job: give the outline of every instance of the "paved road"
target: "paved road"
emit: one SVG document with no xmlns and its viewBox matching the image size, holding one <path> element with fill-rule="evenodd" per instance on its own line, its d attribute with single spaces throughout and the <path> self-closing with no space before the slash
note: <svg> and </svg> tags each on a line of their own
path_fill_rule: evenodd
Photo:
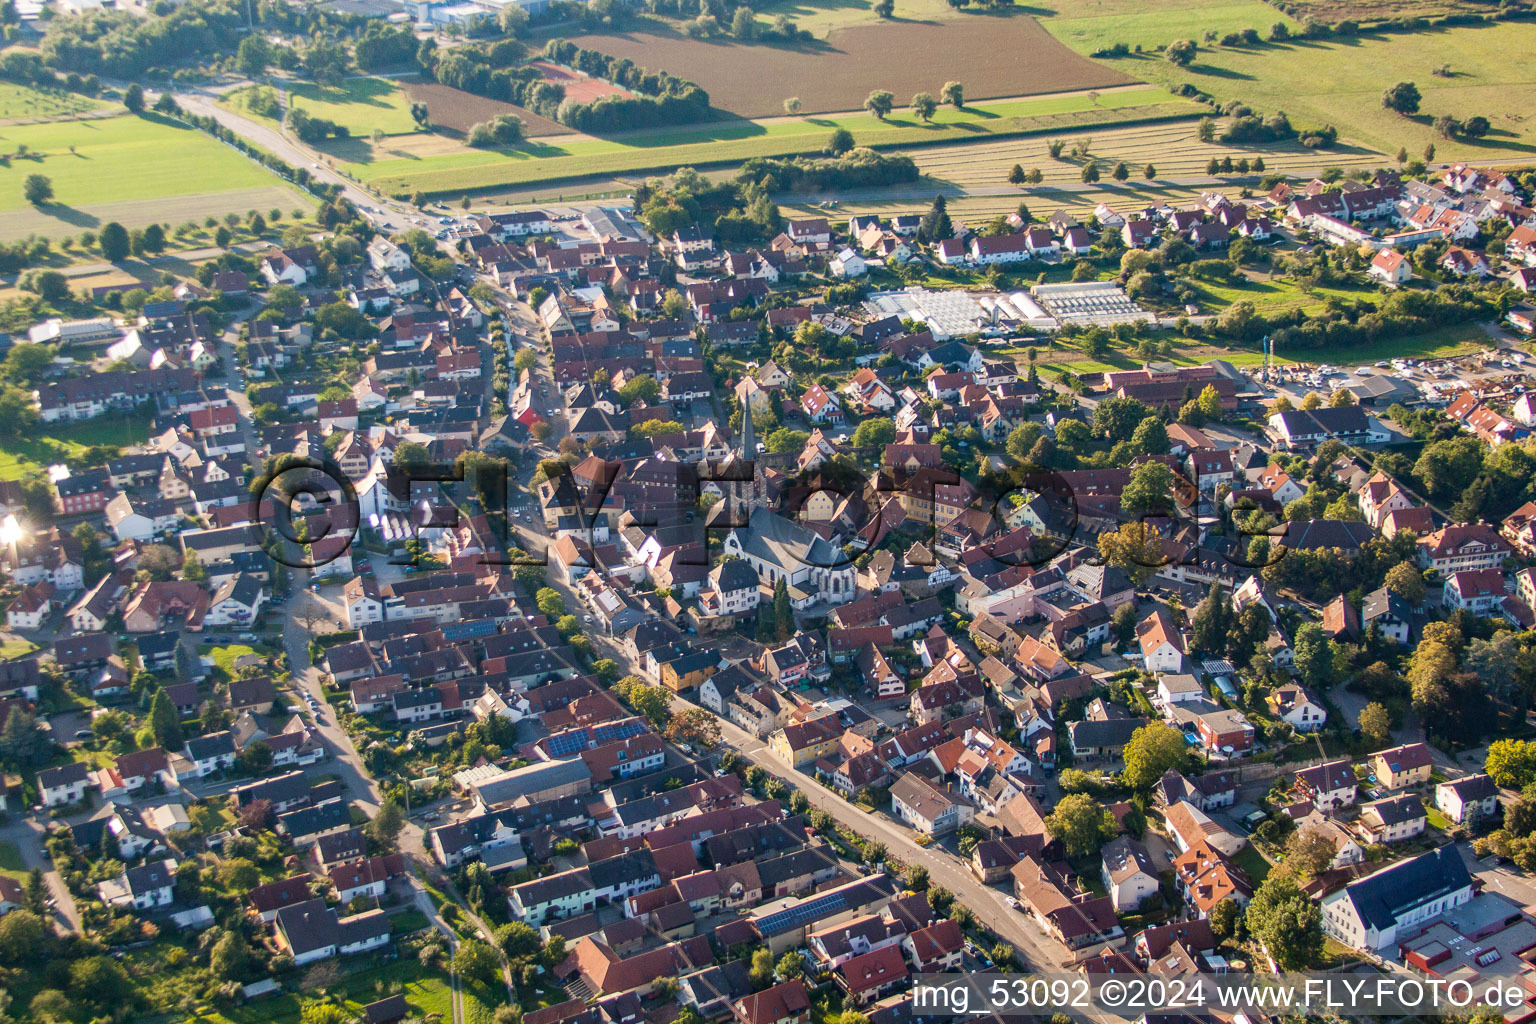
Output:
<svg viewBox="0 0 1536 1024">
<path fill-rule="evenodd" d="M 54 905 L 52 917 L 55 926 L 65 931 L 80 931 L 81 921 L 72 896 L 41 845 L 46 836 L 45 819 L 40 819 L 30 814 L 25 815 L 15 814 L 0 829 L 0 841 L 10 841 L 18 848 L 23 865 L 29 871 L 33 868 L 42 868 Z"/>
<path fill-rule="evenodd" d="M 344 196 L 355 205 L 375 207 L 385 211 L 381 217 L 372 218 L 379 227 L 387 232 L 403 231 L 410 226 L 410 216 L 402 206 L 381 200 L 331 167 L 314 151 L 294 140 L 284 132 L 252 120 L 217 105 L 211 93 L 199 92 L 176 92 L 173 97 L 183 108 L 198 115 L 212 117 L 219 123 L 244 139 L 272 153 L 296 168 L 304 168 L 319 182 L 340 186 Z"/>
</svg>

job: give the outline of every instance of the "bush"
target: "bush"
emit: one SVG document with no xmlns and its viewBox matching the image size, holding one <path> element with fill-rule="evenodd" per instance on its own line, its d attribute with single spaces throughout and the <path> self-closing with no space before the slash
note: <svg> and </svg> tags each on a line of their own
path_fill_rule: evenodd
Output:
<svg viewBox="0 0 1536 1024">
<path fill-rule="evenodd" d="M 521 118 L 513 114 L 500 114 L 488 121 L 475 124 L 468 133 L 467 141 L 469 145 L 479 147 L 491 147 L 509 145 L 521 139 L 524 133 L 524 123 Z"/>
</svg>

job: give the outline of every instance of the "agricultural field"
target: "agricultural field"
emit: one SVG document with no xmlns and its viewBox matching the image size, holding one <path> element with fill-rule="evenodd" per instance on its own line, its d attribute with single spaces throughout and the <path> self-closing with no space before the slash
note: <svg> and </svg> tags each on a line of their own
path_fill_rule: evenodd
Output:
<svg viewBox="0 0 1536 1024">
<path fill-rule="evenodd" d="M 1307 178 L 1330 166 L 1373 169 L 1392 162 L 1382 155 L 1363 150 L 1312 151 L 1294 144 L 1250 148 L 1197 143 L 1193 121 L 1115 126 L 1066 133 L 913 148 L 909 152 L 923 173 L 923 181 L 917 186 L 837 195 L 840 214 L 873 213 L 883 216 L 924 210 L 935 192 L 950 189 L 949 212 L 966 223 L 977 223 L 1014 211 L 1021 201 L 1042 218 L 1063 207 L 1085 216 L 1100 202 L 1122 210 L 1155 202 L 1186 203 L 1211 189 L 1237 196 L 1243 187 L 1257 188 L 1259 174 L 1210 184 L 1205 165 L 1210 158 L 1265 159 L 1266 171 Z M 1080 181 L 1083 158 L 1072 158 L 1071 147 L 1085 140 L 1102 177 L 1098 183 L 1085 184 Z M 1006 179 L 1014 164 L 1041 170 L 1044 180 L 1040 185 L 1012 186 Z M 784 208 L 810 211 L 809 197 L 779 197 Z M 1110 173 L 1119 160 L 1127 163 L 1132 176 L 1124 183 L 1112 181 Z M 1061 159 L 1052 159 L 1046 146 L 1054 138 L 1067 143 Z M 1152 162 L 1158 177 L 1149 183 L 1144 176 L 1145 165 Z"/>
<path fill-rule="evenodd" d="M 480 96 L 437 83 L 414 78 L 399 80 L 409 102 L 426 102 L 432 125 L 448 129 L 453 134 L 464 135 L 474 125 L 505 113 L 512 113 L 522 118 L 527 136 L 540 136 L 572 133 L 570 128 L 519 106 Z"/>
<path fill-rule="evenodd" d="M 805 111 L 813 113 L 858 109 L 871 89 L 887 89 L 903 104 L 916 92 L 927 91 L 937 96 L 946 79 L 962 80 L 968 99 L 1020 96 L 1104 88 L 1131 83 L 1132 75 L 1078 56 L 1050 36 L 1036 20 L 1019 13 L 983 14 L 936 22 L 894 21 L 837 29 L 824 43 L 795 47 L 740 44 L 727 40 L 697 40 L 677 34 L 646 32 L 574 37 L 573 42 L 655 70 L 665 70 L 695 82 L 709 93 L 713 107 L 744 117 L 763 117 L 781 113 L 784 99 L 798 95 Z"/>
<path fill-rule="evenodd" d="M 863 112 L 823 117 L 782 117 L 751 121 L 732 121 L 632 133 L 606 138 L 572 134 L 564 137 L 534 138 L 497 150 L 471 149 L 445 137 L 428 135 L 387 139 L 376 145 L 367 139 L 351 139 L 325 146 L 349 174 L 390 194 L 443 193 L 599 175 L 637 174 L 676 166 L 742 161 L 752 157 L 819 152 L 835 128 L 848 128 L 859 145 L 897 146 L 991 135 L 1064 131 L 1076 126 L 1154 118 L 1192 118 L 1201 108 L 1156 88 L 1135 87 L 1091 96 L 1079 94 L 969 104 L 961 110 L 942 107 L 931 124 L 921 123 L 910 111 L 894 112 L 884 123 Z"/>
<path fill-rule="evenodd" d="M 113 117 L 0 127 L 0 148 L 14 154 L 24 144 L 29 154 L 0 167 L 0 239 L 13 239 L 36 233 L 55 237 L 95 229 L 113 219 L 131 227 L 157 222 L 177 222 L 250 209 L 290 208 L 303 201 L 301 193 L 238 152 L 193 129 L 124 114 Z M 52 178 L 55 200 L 41 208 L 28 205 L 22 197 L 22 182 L 33 172 Z"/>
<path fill-rule="evenodd" d="M 1221 101 L 1238 99 L 1265 113 L 1284 110 L 1299 127 L 1334 123 L 1345 140 L 1394 154 L 1401 145 L 1415 155 L 1432 142 L 1440 159 L 1500 160 L 1529 159 L 1536 150 L 1529 119 L 1536 106 L 1536 63 L 1522 57 L 1536 45 L 1536 23 L 1510 22 L 1496 25 L 1451 27 L 1413 33 L 1383 34 L 1235 48 L 1203 45 L 1192 66 L 1179 69 L 1155 53 L 1105 61 L 1130 76 L 1167 85 L 1189 82 Z M 1463 119 L 1480 114 L 1492 121 L 1493 131 L 1482 140 L 1444 140 L 1432 127 L 1433 118 L 1445 114 Z M 1381 92 L 1398 81 L 1414 81 L 1423 96 L 1420 112 L 1409 119 L 1382 108 Z M 1445 78 L 1434 73 L 1444 65 L 1449 73 Z"/>
<path fill-rule="evenodd" d="M 77 116 L 84 113 L 106 109 L 106 103 L 80 94 L 57 90 L 43 90 L 6 82 L 0 82 L 0 122 L 11 123 Z"/>
</svg>

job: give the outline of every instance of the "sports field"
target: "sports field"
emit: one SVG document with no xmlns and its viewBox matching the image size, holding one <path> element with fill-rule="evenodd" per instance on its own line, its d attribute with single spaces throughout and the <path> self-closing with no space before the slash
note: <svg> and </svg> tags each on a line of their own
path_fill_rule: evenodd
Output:
<svg viewBox="0 0 1536 1024">
<path fill-rule="evenodd" d="M 797 47 L 740 44 L 726 39 L 699 40 L 676 34 L 642 32 L 574 37 L 573 42 L 655 70 L 665 70 L 698 83 L 710 96 L 713 107 L 745 117 L 763 117 L 782 112 L 784 99 L 797 95 L 807 113 L 858 109 L 872 89 L 890 90 L 901 104 L 922 90 L 937 96 L 947 80 L 962 81 L 968 98 L 1014 97 L 1125 85 L 1133 79 L 1108 66 L 1084 59 L 1053 39 L 1034 18 L 1013 12 L 975 15 L 934 22 L 896 21 L 857 25 L 832 32 L 824 44 Z"/>
<path fill-rule="evenodd" d="M 29 154 L 0 167 L 0 238 L 16 238 L 34 232 L 56 236 L 96 229 L 114 218 L 131 227 L 154 222 L 180 223 L 192 217 L 282 206 L 286 210 L 302 200 L 302 194 L 238 152 L 193 129 L 124 114 L 115 117 L 0 127 L 0 152 L 14 153 L 24 144 Z M 55 195 L 54 202 L 34 209 L 22 197 L 23 180 L 35 172 L 51 178 Z"/>
<path fill-rule="evenodd" d="M 1203 45 L 1191 67 L 1177 68 L 1155 53 L 1106 61 L 1131 76 L 1167 85 L 1188 82 L 1222 101 L 1238 99 L 1265 113 L 1284 110 L 1298 127 L 1334 123 L 1345 138 L 1394 154 L 1401 145 L 1414 155 L 1433 142 L 1439 159 L 1504 160 L 1530 158 L 1536 151 L 1531 119 L 1536 108 L 1536 60 L 1528 56 L 1536 45 L 1536 23 L 1508 22 L 1485 26 L 1465 26 L 1410 33 L 1384 34 L 1236 48 Z M 1432 127 L 1433 120 L 1444 113 L 1460 119 L 1482 114 L 1493 123 L 1493 131 L 1484 140 L 1444 140 Z M 1423 97 L 1419 114 L 1407 119 L 1381 107 L 1382 91 L 1399 81 L 1414 81 Z M 1447 65 L 1449 78 L 1433 74 Z M 1061 25 L 1047 22 L 1052 31 L 1061 32 Z"/>
<path fill-rule="evenodd" d="M 527 140 L 515 146 L 491 151 L 472 149 L 436 136 L 385 139 L 378 147 L 367 139 L 354 139 L 327 147 L 354 177 L 393 195 L 418 191 L 448 194 L 459 191 L 608 174 L 640 173 L 668 167 L 740 161 L 756 156 L 772 156 L 820 151 L 836 128 L 847 128 L 859 145 L 893 146 L 1032 132 L 1049 132 L 1144 118 L 1189 118 L 1201 109 L 1158 88 L 1136 87 L 1106 92 L 1099 96 L 1065 95 L 968 104 L 963 110 L 942 107 L 931 124 L 923 124 L 909 111 L 897 111 L 883 123 L 867 113 L 847 113 L 824 117 L 781 117 L 752 121 L 730 121 L 599 138 L 577 134 Z"/>
</svg>

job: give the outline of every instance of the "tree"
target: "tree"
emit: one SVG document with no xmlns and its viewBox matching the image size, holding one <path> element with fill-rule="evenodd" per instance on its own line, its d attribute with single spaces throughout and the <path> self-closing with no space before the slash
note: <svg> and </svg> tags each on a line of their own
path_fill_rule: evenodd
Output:
<svg viewBox="0 0 1536 1024">
<path fill-rule="evenodd" d="M 837 128 L 831 135 L 825 150 L 829 155 L 840 156 L 854 149 L 855 141 L 851 132 L 845 128 Z"/>
<path fill-rule="evenodd" d="M 661 687 L 648 685 L 638 676 L 626 676 L 614 685 L 614 689 L 631 708 L 644 717 L 657 729 L 665 729 L 671 716 L 670 707 L 670 698 L 666 690 Z"/>
<path fill-rule="evenodd" d="M 1139 455 L 1168 455 L 1170 443 L 1166 427 L 1157 417 L 1150 417 L 1137 426 L 1131 437 L 1131 445 Z"/>
<path fill-rule="evenodd" d="M 1406 676 L 1410 685 L 1413 704 L 1421 713 L 1436 705 L 1445 703 L 1447 695 L 1446 685 L 1457 667 L 1455 654 L 1443 641 L 1423 640 L 1413 653 Z"/>
<path fill-rule="evenodd" d="M 142 87 L 135 83 L 131 83 L 124 92 L 123 102 L 126 109 L 135 114 L 141 114 L 144 108 L 144 99 Z"/>
<path fill-rule="evenodd" d="M 107 261 L 115 263 L 124 260 L 130 253 L 130 239 L 128 231 L 119 222 L 108 222 L 101 230 L 98 240 L 103 256 Z"/>
<path fill-rule="evenodd" d="M 1107 562 L 1125 572 L 1137 586 L 1147 583 L 1165 563 L 1160 534 L 1151 524 L 1137 521 L 1124 523 L 1116 530 L 1107 530 L 1099 534 L 1097 544 L 1100 555 Z"/>
<path fill-rule="evenodd" d="M 1260 886 L 1247 907 L 1245 918 L 1250 933 L 1261 941 L 1282 971 L 1301 971 L 1312 965 L 1322 954 L 1324 942 L 1321 924 L 1320 906 L 1299 889 L 1296 882 L 1282 871 L 1271 874 Z"/>
<path fill-rule="evenodd" d="M 798 116 L 802 109 L 802 100 L 798 97 L 790 97 L 785 100 L 783 104 L 783 108 L 786 114 L 792 116 Z"/>
<path fill-rule="evenodd" d="M 863 107 L 874 114 L 878 119 L 883 121 L 892 110 L 894 106 L 894 97 L 891 92 L 884 90 L 873 90 L 868 94 Z"/>
<path fill-rule="evenodd" d="M 1115 166 L 1111 174 L 1114 180 L 1122 182 L 1127 181 L 1130 175 L 1130 170 L 1128 166 L 1124 161 L 1120 161 Z"/>
<path fill-rule="evenodd" d="M 1293 646 L 1295 669 L 1306 684 L 1315 687 L 1325 687 L 1331 685 L 1334 679 L 1333 670 L 1334 646 L 1324 634 L 1318 624 L 1309 622 L 1296 629 Z"/>
<path fill-rule="evenodd" d="M 427 104 L 423 102 L 417 101 L 410 104 L 410 114 L 413 120 L 420 128 L 424 129 L 428 127 L 430 123 L 430 113 Z"/>
<path fill-rule="evenodd" d="M 930 122 L 937 110 L 938 103 L 929 92 L 919 92 L 913 96 L 911 103 L 911 109 L 923 122 Z"/>
<path fill-rule="evenodd" d="M 1488 118 L 1481 115 L 1475 115 L 1461 124 L 1461 133 L 1469 138 L 1481 138 L 1487 135 L 1492 127 Z"/>
<path fill-rule="evenodd" d="M 1124 766 L 1121 773 L 1122 782 L 1136 790 L 1147 791 L 1170 769 L 1181 769 L 1187 761 L 1187 745 L 1182 734 L 1172 726 L 1161 722 L 1152 722 L 1135 730 L 1124 748 L 1123 755 Z"/>
<path fill-rule="evenodd" d="M 1385 90 L 1382 97 L 1382 106 L 1404 116 L 1416 113 L 1420 108 L 1421 96 L 1415 84 L 1410 82 L 1399 82 Z"/>
<path fill-rule="evenodd" d="M 53 199 L 54 193 L 51 178 L 41 174 L 34 173 L 28 175 L 24 181 L 23 194 L 25 201 L 34 206 L 41 205 Z"/>
<path fill-rule="evenodd" d="M 1218 583 L 1213 581 L 1207 594 L 1197 607 L 1191 621 L 1192 634 L 1191 643 L 1195 651 L 1214 655 L 1225 651 L 1235 620 L 1226 592 Z"/>
<path fill-rule="evenodd" d="M 273 60 L 272 47 L 265 35 L 259 32 L 254 32 L 242 38 L 236 52 L 236 65 L 241 74 L 253 78 L 263 75 Z"/>
<path fill-rule="evenodd" d="M 0 918 L 0 961 L 10 965 L 17 965 L 39 961 L 48 956 L 51 929 L 39 915 L 30 910 L 17 909 Z"/>
<path fill-rule="evenodd" d="M 672 716 L 666 727 L 665 734 L 667 739 L 674 743 L 691 743 L 708 749 L 718 745 L 721 735 L 721 729 L 719 719 L 711 713 L 701 708 L 690 708 Z"/>
<path fill-rule="evenodd" d="M 565 612 L 565 603 L 559 592 L 550 587 L 540 588 L 535 596 L 536 606 L 548 619 L 559 619 Z"/>
<path fill-rule="evenodd" d="M 749 980 L 754 990 L 764 989 L 773 983 L 775 965 L 772 954 L 767 948 L 759 948 L 753 952 L 750 963 L 749 974 Z"/>
<path fill-rule="evenodd" d="M 919 239 L 930 243 L 952 237 L 954 233 L 952 224 L 947 212 L 947 201 L 942 194 L 936 195 L 929 209 L 920 222 L 919 227 Z"/>
<path fill-rule="evenodd" d="M 1093 798 L 1083 793 L 1065 795 L 1045 820 L 1047 832 L 1061 842 L 1069 857 L 1083 857 L 1096 853 L 1101 845 L 1115 834 L 1114 817 Z"/>
<path fill-rule="evenodd" d="M 1317 829 L 1308 827 L 1296 830 L 1286 839 L 1284 864 L 1296 877 L 1298 881 L 1305 881 L 1315 877 L 1328 869 L 1337 853 L 1337 841 Z"/>
<path fill-rule="evenodd" d="M 149 724 L 154 734 L 156 745 L 168 750 L 179 749 L 182 744 L 179 722 L 179 713 L 163 687 L 158 687 L 151 703 L 149 714 Z"/>
<path fill-rule="evenodd" d="M 1391 716 L 1387 708 L 1381 702 L 1373 701 L 1368 703 L 1361 710 L 1357 719 L 1357 725 L 1364 737 L 1374 746 L 1385 745 L 1390 739 Z"/>
<path fill-rule="evenodd" d="M 893 420 L 887 417 L 875 417 L 861 422 L 852 436 L 852 444 L 856 447 L 882 447 L 894 443 L 896 436 L 896 428 Z"/>
<path fill-rule="evenodd" d="M 1412 562 L 1402 562 L 1389 569 L 1385 577 L 1385 583 L 1388 589 L 1413 605 L 1421 604 L 1426 596 L 1427 588 L 1422 571 Z"/>
<path fill-rule="evenodd" d="M 1027 179 L 1026 173 L 1020 164 L 1015 164 L 1010 171 L 1008 177 L 1009 184 L 1020 185 L 1024 184 Z"/>
<path fill-rule="evenodd" d="M 1193 40 L 1185 39 L 1173 42 L 1167 45 L 1164 52 L 1166 60 L 1180 67 L 1188 66 L 1193 60 L 1197 52 L 1197 44 Z"/>
<path fill-rule="evenodd" d="M 1225 941 L 1233 936 L 1240 914 L 1240 909 L 1237 903 L 1230 898 L 1224 898 L 1211 909 L 1208 918 L 1214 935 L 1219 939 Z"/>
<path fill-rule="evenodd" d="M 1034 447 L 1045 433 L 1041 424 L 1030 421 L 1025 421 L 1011 431 L 1005 443 L 1005 449 L 1009 456 L 1019 462 L 1027 462 Z"/>
<path fill-rule="evenodd" d="M 305 1004 L 301 1009 L 300 1024 L 350 1024 L 351 1016 L 341 1007 L 331 1003 L 312 1001 Z"/>
<path fill-rule="evenodd" d="M 1223 412 L 1220 395 L 1213 385 L 1206 385 L 1197 398 L 1201 413 L 1209 420 L 1219 420 Z"/>
<path fill-rule="evenodd" d="M 1092 424 L 1093 431 L 1113 442 L 1132 438 L 1137 427 L 1146 419 L 1155 417 L 1152 409 L 1135 398 L 1117 397 L 1104 400 L 1095 408 Z"/>
<path fill-rule="evenodd" d="M 787 590 L 787 584 L 784 576 L 780 576 L 775 584 L 773 602 L 773 611 L 777 626 L 778 639 L 782 641 L 790 638 L 794 633 L 796 626 L 793 611 Z"/>
<path fill-rule="evenodd" d="M 490 945 L 479 939 L 471 938 L 461 942 L 453 958 L 452 964 L 455 972 L 471 981 L 489 985 L 499 980 L 501 963 L 497 955 Z"/>
<path fill-rule="evenodd" d="M 790 950 L 781 957 L 777 965 L 777 976 L 784 981 L 789 981 L 801 978 L 804 974 L 805 964 L 803 955 L 796 951 Z"/>
<path fill-rule="evenodd" d="M 71 990 L 79 994 L 80 998 L 100 1008 L 116 1007 L 126 998 L 130 990 L 130 982 L 124 969 L 111 957 L 100 955 L 77 960 L 69 968 Z"/>
<path fill-rule="evenodd" d="M 1208 116 L 1201 119 L 1197 127 L 1197 138 L 1204 143 L 1210 143 L 1215 141 L 1216 127 L 1214 119 Z"/>
<path fill-rule="evenodd" d="M 1484 761 L 1484 769 L 1500 787 L 1515 789 L 1523 789 L 1536 779 L 1536 743 L 1523 740 L 1501 739 L 1490 743 Z"/>
<path fill-rule="evenodd" d="M 366 827 L 367 834 L 382 847 L 389 849 L 393 848 L 406 822 L 404 811 L 394 797 L 385 797 L 377 813 Z"/>
<path fill-rule="evenodd" d="M 1100 178 L 1100 173 L 1096 162 L 1090 159 L 1081 169 L 1080 178 L 1085 183 L 1090 183 L 1097 182 Z"/>
<path fill-rule="evenodd" d="M 1121 494 L 1121 514 L 1128 520 L 1139 520 L 1148 516 L 1162 516 L 1170 514 L 1173 508 L 1173 475 L 1166 465 L 1160 462 L 1148 462 L 1134 468 Z"/>
<path fill-rule="evenodd" d="M 957 109 L 963 108 L 964 102 L 964 90 L 961 82 L 952 80 L 945 83 L 940 94 L 942 101 L 951 105 Z"/>
</svg>

